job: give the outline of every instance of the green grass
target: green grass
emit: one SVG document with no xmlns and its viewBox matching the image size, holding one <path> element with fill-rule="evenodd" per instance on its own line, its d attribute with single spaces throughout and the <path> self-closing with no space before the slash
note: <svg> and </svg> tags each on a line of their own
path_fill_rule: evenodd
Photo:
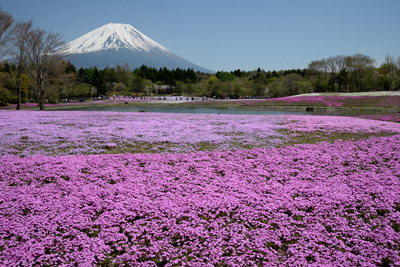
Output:
<svg viewBox="0 0 400 267">
<path fill-rule="evenodd" d="M 290 139 L 285 139 L 287 140 L 281 139 L 285 142 L 281 147 L 287 146 L 291 146 L 299 144 L 317 144 L 323 142 L 327 142 L 332 143 L 338 140 L 348 141 L 346 140 L 356 141 L 362 139 L 366 139 L 376 137 L 384 137 L 389 136 L 396 135 L 396 133 L 392 133 L 384 132 L 368 134 L 364 133 L 359 133 L 339 132 L 327 133 L 322 131 L 308 132 L 297 132 L 299 131 L 292 132 L 285 129 L 279 129 L 278 132 L 287 136 L 290 136 Z"/>
<path fill-rule="evenodd" d="M 18 145 L 10 147 L 15 155 L 22 154 L 25 149 L 40 151 L 47 155 L 60 155 L 71 154 L 71 151 L 82 148 L 85 154 L 114 154 L 137 153 L 145 153 L 149 154 L 156 153 L 177 153 L 199 151 L 204 151 L 227 150 L 281 147 L 291 146 L 299 144 L 317 144 L 323 142 L 333 143 L 337 140 L 349 140 L 356 141 L 360 139 L 365 139 L 373 137 L 382 137 L 395 135 L 395 133 L 384 132 L 367 134 L 363 133 L 335 132 L 327 133 L 323 131 L 307 132 L 295 131 L 291 131 L 284 129 L 278 129 L 276 136 L 264 139 L 260 139 L 255 143 L 250 144 L 245 142 L 240 138 L 235 138 L 228 142 L 221 144 L 217 144 L 210 142 L 201 142 L 193 144 L 186 143 L 160 142 L 153 142 L 155 143 L 141 141 L 127 142 L 120 143 L 116 141 L 113 143 L 90 142 L 72 144 L 64 140 L 60 140 L 56 146 L 52 145 L 47 145 L 23 139 Z M 280 140 L 282 144 L 276 144 L 275 140 Z M 87 151 L 86 147 L 92 148 Z"/>
</svg>

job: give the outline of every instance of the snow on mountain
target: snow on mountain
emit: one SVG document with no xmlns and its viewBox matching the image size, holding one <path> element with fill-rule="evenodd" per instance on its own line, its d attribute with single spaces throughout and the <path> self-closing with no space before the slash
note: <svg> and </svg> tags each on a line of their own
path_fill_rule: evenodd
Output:
<svg viewBox="0 0 400 267">
<path fill-rule="evenodd" d="M 167 53 L 172 53 L 130 25 L 126 24 L 109 23 L 90 32 L 72 41 L 67 44 L 65 52 L 69 54 L 77 54 L 95 52 L 103 50 L 125 48 L 135 51 L 142 51 L 149 52 L 153 50 L 158 50 Z"/>
<path fill-rule="evenodd" d="M 117 64 L 122 65 L 128 63 L 131 68 L 135 68 L 144 65 L 157 68 L 166 67 L 170 69 L 181 68 L 183 69 L 192 68 L 196 71 L 209 72 L 213 72 L 192 63 L 178 56 L 140 32 L 129 24 L 109 23 L 90 32 L 66 44 L 62 51 L 68 55 L 68 59 L 76 66 L 86 68 L 95 66 L 102 69 L 108 66 L 113 67 Z"/>
</svg>

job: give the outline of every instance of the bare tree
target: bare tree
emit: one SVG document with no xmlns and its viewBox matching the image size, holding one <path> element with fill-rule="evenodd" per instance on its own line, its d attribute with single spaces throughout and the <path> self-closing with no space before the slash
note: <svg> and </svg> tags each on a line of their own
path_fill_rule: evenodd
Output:
<svg viewBox="0 0 400 267">
<path fill-rule="evenodd" d="M 44 104 L 47 90 L 52 84 L 59 74 L 60 69 L 59 65 L 62 64 L 64 56 L 60 49 L 64 43 L 60 34 L 46 31 L 37 27 L 36 29 L 30 30 L 27 39 L 27 54 L 28 62 L 27 73 L 32 82 L 33 87 L 34 87 L 40 110 L 44 110 Z"/>
<path fill-rule="evenodd" d="M 397 59 L 396 64 L 397 68 L 400 69 L 400 55 Z"/>
<path fill-rule="evenodd" d="M 326 59 L 326 65 L 329 72 L 330 77 L 329 78 L 329 82 L 331 86 L 331 91 L 335 91 L 335 84 L 338 72 L 338 68 L 336 64 L 336 61 L 334 57 L 330 57 Z"/>
<path fill-rule="evenodd" d="M 382 73 L 383 72 L 385 74 L 392 74 L 396 72 L 397 70 L 396 62 L 395 61 L 394 57 L 388 54 L 387 54 L 383 63 L 379 67 Z"/>
<path fill-rule="evenodd" d="M 2 11 L 0 8 L 0 59 L 6 55 L 9 51 L 9 47 L 12 31 L 11 32 L 12 26 L 13 22 L 14 24 L 14 19 L 8 12 Z"/>
<path fill-rule="evenodd" d="M 307 72 L 310 77 L 313 84 L 317 92 L 320 92 L 327 91 L 329 86 L 328 67 L 327 60 L 325 59 L 321 59 L 323 60 L 315 60 L 308 64 Z"/>
<path fill-rule="evenodd" d="M 345 75 L 346 67 L 346 62 L 347 56 L 343 56 L 339 55 L 338 56 L 330 57 L 326 59 L 327 68 L 330 74 L 330 80 L 329 80 L 332 90 L 332 91 L 336 91 L 335 88 L 335 83 L 338 82 L 340 92 L 342 89 L 343 81 L 343 77 L 341 76 Z"/>
<path fill-rule="evenodd" d="M 15 78 L 17 93 L 17 105 L 16 109 L 20 111 L 21 97 L 21 76 L 26 66 L 27 56 L 27 41 L 28 35 L 32 27 L 32 21 L 28 21 L 26 22 L 20 22 L 15 25 L 13 31 L 13 47 L 12 52 L 13 58 L 15 62 L 16 67 L 15 74 Z"/>
<path fill-rule="evenodd" d="M 334 61 L 338 72 L 337 76 L 338 88 L 339 86 L 338 90 L 339 92 L 346 91 L 347 89 L 347 64 L 346 66 L 347 60 L 347 56 L 343 55 L 338 55 L 334 57 Z"/>
<path fill-rule="evenodd" d="M 311 74 L 312 75 L 323 75 L 325 79 L 325 77 L 328 71 L 328 66 L 325 58 L 321 60 L 315 60 L 308 64 L 308 70 Z"/>
</svg>

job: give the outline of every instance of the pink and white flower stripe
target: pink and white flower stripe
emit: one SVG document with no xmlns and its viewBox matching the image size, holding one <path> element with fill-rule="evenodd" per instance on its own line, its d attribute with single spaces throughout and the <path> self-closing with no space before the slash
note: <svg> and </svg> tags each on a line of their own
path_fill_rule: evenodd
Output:
<svg viewBox="0 0 400 267">
<path fill-rule="evenodd" d="M 236 115 L 202 114 L 130 113 L 107 112 L 19 111 L 0 111 L 0 156 L 13 155 L 27 156 L 32 155 L 61 155 L 84 154 L 100 154 L 107 153 L 111 150 L 133 153 L 142 152 L 135 147 L 142 144 L 147 144 L 155 150 L 151 152 L 171 152 L 175 153 L 192 152 L 205 145 L 214 150 L 227 150 L 241 148 L 272 147 L 281 146 L 289 137 L 282 130 L 286 130 L 290 132 L 324 132 L 328 134 L 332 132 L 361 134 L 400 133 L 400 125 L 389 122 L 382 122 L 357 118 L 317 116 L 273 115 Z"/>
</svg>

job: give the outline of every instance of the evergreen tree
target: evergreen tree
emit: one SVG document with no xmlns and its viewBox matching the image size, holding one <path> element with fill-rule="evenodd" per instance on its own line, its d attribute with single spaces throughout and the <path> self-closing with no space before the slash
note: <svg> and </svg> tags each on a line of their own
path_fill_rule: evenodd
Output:
<svg viewBox="0 0 400 267">
<path fill-rule="evenodd" d="M 105 95 L 106 93 L 105 87 L 104 85 L 103 78 L 101 74 L 97 68 L 98 67 L 94 67 L 92 73 L 91 78 L 91 82 L 90 82 L 93 86 L 97 88 L 99 96 L 100 95 Z"/>
</svg>

